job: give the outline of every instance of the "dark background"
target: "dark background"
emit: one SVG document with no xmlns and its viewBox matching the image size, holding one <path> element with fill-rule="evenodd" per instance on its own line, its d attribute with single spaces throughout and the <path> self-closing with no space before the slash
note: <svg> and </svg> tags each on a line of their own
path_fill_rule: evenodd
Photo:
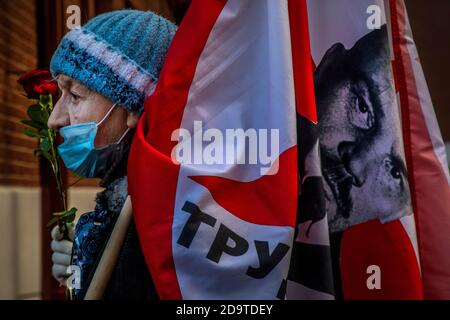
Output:
<svg viewBox="0 0 450 320">
<path fill-rule="evenodd" d="M 450 106 L 449 108 L 450 95 L 450 0 L 405 0 L 408 11 L 410 22 L 417 47 L 431 95 L 444 140 L 450 142 Z"/>
</svg>

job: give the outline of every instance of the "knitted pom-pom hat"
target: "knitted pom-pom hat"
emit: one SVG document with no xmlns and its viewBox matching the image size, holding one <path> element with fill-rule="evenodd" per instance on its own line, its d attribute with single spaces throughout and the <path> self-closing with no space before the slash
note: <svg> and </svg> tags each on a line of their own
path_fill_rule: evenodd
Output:
<svg viewBox="0 0 450 320">
<path fill-rule="evenodd" d="M 51 72 L 55 76 L 63 74 L 79 81 L 91 89 L 103 95 L 124 108 L 138 115 L 142 114 L 144 101 L 152 92 L 159 75 L 164 59 L 176 30 L 176 25 L 154 13 L 135 10 L 120 10 L 103 14 L 96 17 L 83 26 L 70 31 L 62 40 L 54 54 L 50 66 Z"/>
</svg>

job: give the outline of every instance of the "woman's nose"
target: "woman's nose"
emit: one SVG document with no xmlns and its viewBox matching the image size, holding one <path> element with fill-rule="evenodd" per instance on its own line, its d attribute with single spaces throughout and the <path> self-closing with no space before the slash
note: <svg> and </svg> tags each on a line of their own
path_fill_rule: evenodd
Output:
<svg viewBox="0 0 450 320">
<path fill-rule="evenodd" d="M 54 107 L 52 113 L 51 113 L 47 124 L 50 129 L 54 129 L 57 130 L 63 127 L 70 125 L 70 120 L 69 115 L 63 106 L 63 105 L 58 102 Z"/>
</svg>

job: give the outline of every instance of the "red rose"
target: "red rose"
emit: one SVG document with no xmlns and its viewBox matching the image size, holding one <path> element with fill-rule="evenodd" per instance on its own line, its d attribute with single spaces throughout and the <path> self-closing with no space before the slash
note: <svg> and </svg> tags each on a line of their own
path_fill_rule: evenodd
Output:
<svg viewBox="0 0 450 320">
<path fill-rule="evenodd" d="M 50 94 L 53 96 L 55 96 L 56 95 L 58 91 L 58 87 L 55 81 L 51 82 L 45 82 L 39 85 L 36 85 L 34 88 L 34 92 L 39 95 L 46 95 Z"/>
<path fill-rule="evenodd" d="M 30 99 L 38 99 L 40 94 L 44 95 L 49 94 L 56 95 L 58 88 L 50 72 L 45 70 L 36 70 L 31 72 L 30 72 L 23 75 L 19 78 L 18 82 L 23 88 L 26 93 Z"/>
</svg>

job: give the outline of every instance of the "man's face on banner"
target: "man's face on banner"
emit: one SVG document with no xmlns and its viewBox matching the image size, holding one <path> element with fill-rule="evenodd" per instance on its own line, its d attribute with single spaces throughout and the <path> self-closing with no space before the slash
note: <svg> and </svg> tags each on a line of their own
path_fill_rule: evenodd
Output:
<svg viewBox="0 0 450 320">
<path fill-rule="evenodd" d="M 393 83 L 391 76 L 389 50 L 386 26 L 381 29 L 373 31 L 362 38 L 348 51 L 342 44 L 336 44 L 329 49 L 315 72 L 315 80 L 317 104 L 319 119 L 319 134 L 324 174 L 329 190 L 330 209 L 328 213 L 331 231 L 340 231 L 352 225 L 377 218 L 384 222 L 391 221 L 409 213 L 409 191 L 403 155 L 401 137 Z"/>
</svg>

